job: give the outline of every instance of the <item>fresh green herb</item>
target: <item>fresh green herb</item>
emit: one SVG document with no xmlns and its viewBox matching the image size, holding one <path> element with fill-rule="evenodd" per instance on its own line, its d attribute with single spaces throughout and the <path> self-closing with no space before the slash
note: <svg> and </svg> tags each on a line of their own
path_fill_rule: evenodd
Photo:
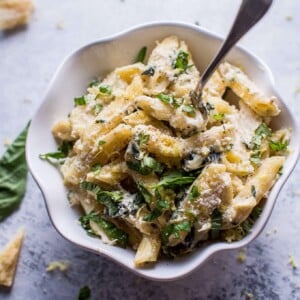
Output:
<svg viewBox="0 0 300 300">
<path fill-rule="evenodd" d="M 118 214 L 119 210 L 119 203 L 122 199 L 123 198 L 121 193 L 117 191 L 116 192 L 102 191 L 98 193 L 97 194 L 97 202 L 101 203 L 101 204 L 105 205 L 108 210 L 108 215 L 111 216 L 115 216 Z"/>
<path fill-rule="evenodd" d="M 272 132 L 272 131 L 265 123 L 261 123 L 255 131 L 255 134 L 259 136 L 262 136 L 264 138 L 270 136 L 271 136 Z"/>
<path fill-rule="evenodd" d="M 52 160 L 57 160 L 61 162 L 65 161 L 64 160 L 68 155 L 69 151 L 73 148 L 73 142 L 63 141 L 61 145 L 58 148 L 56 152 L 51 152 L 39 155 L 39 158 L 43 160 L 46 160 L 51 163 L 54 161 Z"/>
<path fill-rule="evenodd" d="M 1 221 L 10 215 L 13 211 L 17 209 L 21 202 L 26 190 L 26 185 L 28 169 L 27 167 L 25 155 L 25 146 L 27 134 L 29 123 L 14 141 L 13 143 L 9 145 L 2 157 L 0 159 L 0 221 Z"/>
<path fill-rule="evenodd" d="M 181 49 L 178 53 L 176 58 L 174 62 L 173 63 L 173 68 L 175 69 L 179 69 L 181 73 L 182 72 L 185 72 L 187 70 L 188 66 L 189 54 L 185 52 L 182 50 Z"/>
<path fill-rule="evenodd" d="M 147 144 L 149 140 L 150 136 L 151 135 L 145 134 L 142 132 L 140 132 L 138 136 L 139 143 L 139 147 L 140 146 Z"/>
<path fill-rule="evenodd" d="M 180 232 L 189 232 L 191 229 L 191 225 L 190 221 L 186 220 L 176 224 L 169 224 L 163 228 L 162 233 L 162 239 L 164 244 L 168 244 L 169 238 L 172 234 L 175 238 L 180 238 Z"/>
<path fill-rule="evenodd" d="M 254 164 L 255 165 L 260 165 L 261 161 L 261 155 L 260 151 L 255 151 L 255 152 L 251 154 L 250 158 L 250 162 Z"/>
<path fill-rule="evenodd" d="M 93 173 L 94 171 L 97 175 L 100 171 L 101 169 L 101 164 L 99 163 L 95 163 L 92 167 Z"/>
<path fill-rule="evenodd" d="M 153 76 L 155 73 L 155 69 L 154 68 L 150 66 L 150 67 L 143 72 L 142 71 L 142 75 Z"/>
<path fill-rule="evenodd" d="M 143 63 L 146 55 L 147 49 L 147 47 L 143 46 L 145 47 L 142 47 L 138 53 L 136 60 L 136 63 L 139 62 Z"/>
<path fill-rule="evenodd" d="M 217 209 L 215 209 L 212 214 L 211 221 L 211 238 L 213 239 L 217 239 L 219 237 L 222 220 L 222 213 Z"/>
<path fill-rule="evenodd" d="M 178 108 L 180 105 L 172 95 L 160 94 L 159 95 L 158 93 L 157 98 L 160 100 L 165 103 L 169 104 L 175 108 Z"/>
<path fill-rule="evenodd" d="M 150 222 L 151 222 L 157 218 L 162 214 L 162 211 L 156 208 L 153 210 L 147 215 L 143 218 L 143 221 Z"/>
<path fill-rule="evenodd" d="M 80 189 L 83 190 L 92 192 L 96 194 L 102 191 L 102 190 L 98 184 L 86 181 L 84 181 L 80 183 Z"/>
<path fill-rule="evenodd" d="M 195 177 L 194 176 L 186 175 L 178 171 L 174 171 L 176 172 L 169 173 L 169 174 L 162 177 L 162 178 L 157 185 L 157 187 L 172 188 L 176 186 L 182 186 L 190 184 L 195 180 Z"/>
<path fill-rule="evenodd" d="M 103 140 L 99 140 L 98 143 L 99 146 L 101 146 L 105 144 L 107 142 Z"/>
<path fill-rule="evenodd" d="M 89 87 L 91 87 L 98 86 L 100 83 L 98 79 L 95 79 L 91 81 L 89 85 Z"/>
<path fill-rule="evenodd" d="M 85 96 L 81 96 L 81 97 L 74 98 L 74 104 L 75 106 L 79 106 L 86 105 L 86 101 Z"/>
<path fill-rule="evenodd" d="M 108 95 L 108 96 L 112 94 L 112 87 L 108 85 L 100 85 L 99 87 L 99 91 L 101 94 Z"/>
<path fill-rule="evenodd" d="M 256 198 L 257 193 L 256 190 L 255 186 L 253 184 L 251 187 L 251 193 L 254 198 Z"/>
<path fill-rule="evenodd" d="M 97 115 L 102 111 L 103 107 L 103 105 L 99 103 L 96 103 L 94 107 L 94 114 Z"/>
<path fill-rule="evenodd" d="M 153 197 L 151 193 L 145 188 L 145 186 L 140 183 L 137 183 L 137 187 L 139 191 L 142 195 L 144 200 L 146 203 L 150 204 Z"/>
<path fill-rule="evenodd" d="M 183 105 L 182 107 L 182 111 L 183 111 L 189 114 L 194 115 L 195 115 L 196 112 L 194 106 L 192 105 Z"/>
<path fill-rule="evenodd" d="M 214 114 L 213 117 L 216 121 L 222 121 L 224 119 L 225 115 L 226 114 L 221 113 L 223 114 Z"/>
<path fill-rule="evenodd" d="M 153 158 L 148 156 L 144 156 L 141 161 L 128 161 L 126 162 L 128 167 L 131 169 L 136 171 L 143 175 L 148 175 L 154 172 L 161 173 L 163 169 L 163 166 L 157 161 Z"/>
<path fill-rule="evenodd" d="M 107 121 L 103 119 L 96 119 L 95 122 L 98 123 L 104 123 Z"/>
<path fill-rule="evenodd" d="M 89 221 L 93 221 L 94 222 L 100 227 L 101 227 L 110 240 L 115 241 L 118 246 L 125 248 L 128 244 L 128 235 L 123 231 L 116 227 L 115 224 L 101 217 L 98 213 L 94 212 L 91 213 L 81 217 L 80 221 L 83 227 L 89 234 L 93 230 L 90 227 Z"/>
<path fill-rule="evenodd" d="M 275 142 L 271 140 L 270 139 L 269 145 L 272 151 L 277 152 L 281 151 L 285 151 L 286 150 L 288 145 L 287 141 L 283 142 L 284 143 L 279 142 Z"/>
<path fill-rule="evenodd" d="M 191 190 L 189 196 L 189 200 L 193 201 L 193 200 L 197 199 L 200 195 L 200 193 L 197 187 L 197 186 L 194 185 Z"/>
<path fill-rule="evenodd" d="M 79 292 L 78 299 L 79 300 L 88 300 L 91 296 L 91 292 L 89 287 L 87 286 L 85 286 L 81 288 Z"/>
</svg>

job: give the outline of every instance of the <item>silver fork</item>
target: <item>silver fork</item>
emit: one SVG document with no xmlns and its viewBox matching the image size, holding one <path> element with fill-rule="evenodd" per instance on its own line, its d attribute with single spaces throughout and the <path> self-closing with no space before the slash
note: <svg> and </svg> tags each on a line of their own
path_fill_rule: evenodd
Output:
<svg viewBox="0 0 300 300">
<path fill-rule="evenodd" d="M 227 37 L 224 41 L 216 55 L 208 66 L 203 73 L 194 91 L 191 92 L 191 99 L 194 106 L 199 109 L 202 113 L 206 114 L 206 110 L 203 106 L 202 101 L 202 92 L 205 85 L 211 76 L 222 60 L 228 53 L 233 46 L 240 40 L 242 36 L 248 32 L 266 13 L 272 4 L 273 0 L 243 0 L 233 24 Z"/>
</svg>

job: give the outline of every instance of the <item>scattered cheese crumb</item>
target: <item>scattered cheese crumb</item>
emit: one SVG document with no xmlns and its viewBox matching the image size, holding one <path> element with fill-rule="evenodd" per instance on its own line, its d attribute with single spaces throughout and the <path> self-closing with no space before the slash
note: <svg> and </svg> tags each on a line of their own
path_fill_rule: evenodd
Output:
<svg viewBox="0 0 300 300">
<path fill-rule="evenodd" d="M 284 18 L 288 21 L 292 21 L 293 19 L 293 17 L 291 16 L 287 16 Z"/>
<path fill-rule="evenodd" d="M 9 146 L 11 144 L 11 140 L 9 138 L 5 138 L 4 143 L 3 142 L 4 146 L 8 147 L 6 146 Z"/>
<path fill-rule="evenodd" d="M 22 245 L 24 236 L 24 230 L 22 227 L 17 233 L 15 237 L 6 247 L 0 254 L 0 285 L 11 287 L 13 283 L 15 273 L 17 265 L 18 259 Z"/>
<path fill-rule="evenodd" d="M 254 300 L 254 295 L 252 293 L 248 292 L 245 293 L 246 300 Z"/>
<path fill-rule="evenodd" d="M 244 249 L 241 249 L 241 251 L 240 249 L 236 258 L 238 262 L 242 263 L 246 261 L 247 257 Z"/>
<path fill-rule="evenodd" d="M 63 30 L 64 28 L 64 24 L 62 20 L 59 20 L 56 24 L 56 28 L 59 30 Z"/>
<path fill-rule="evenodd" d="M 0 29 L 9 29 L 14 28 L 18 26 L 24 25 L 28 23 L 29 19 L 34 7 L 32 0 L 1 0 L 0 3 Z"/>
<path fill-rule="evenodd" d="M 55 269 L 59 269 L 62 272 L 66 272 L 68 270 L 70 263 L 69 261 L 63 260 L 59 260 L 57 261 L 53 261 L 49 263 L 46 269 L 47 272 L 51 272 L 55 270 Z"/>
<path fill-rule="evenodd" d="M 276 234 L 277 233 L 277 229 L 275 226 L 274 228 L 266 232 L 266 236 L 270 236 L 272 234 Z"/>
<path fill-rule="evenodd" d="M 293 269 L 297 269 L 298 267 L 297 263 L 295 261 L 294 257 L 291 255 L 289 255 L 289 263 L 292 267 Z"/>
<path fill-rule="evenodd" d="M 300 93 L 300 86 L 297 86 L 294 91 L 295 96 L 296 95 Z"/>
</svg>

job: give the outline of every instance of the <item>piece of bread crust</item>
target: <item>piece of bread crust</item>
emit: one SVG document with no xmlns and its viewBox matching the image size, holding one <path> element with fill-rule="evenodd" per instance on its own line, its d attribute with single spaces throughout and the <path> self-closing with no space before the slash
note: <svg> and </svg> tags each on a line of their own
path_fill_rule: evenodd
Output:
<svg viewBox="0 0 300 300">
<path fill-rule="evenodd" d="M 27 24 L 29 20 L 29 18 L 34 8 L 33 1 L 31 0 L 0 0 L 0 30 L 3 29 L 11 29 L 16 27 L 19 26 Z"/>
<path fill-rule="evenodd" d="M 24 236 L 24 229 L 20 228 L 18 232 L 14 238 L 6 247 L 1 253 L 0 251 L 0 285 L 11 287 L 13 283 L 15 273 L 17 265 L 18 259 L 22 245 Z"/>
</svg>

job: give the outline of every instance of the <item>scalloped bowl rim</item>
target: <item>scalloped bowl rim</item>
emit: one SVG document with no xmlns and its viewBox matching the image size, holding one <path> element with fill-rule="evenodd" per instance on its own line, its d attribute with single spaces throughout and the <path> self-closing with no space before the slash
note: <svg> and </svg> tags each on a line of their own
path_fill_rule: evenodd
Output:
<svg viewBox="0 0 300 300">
<path fill-rule="evenodd" d="M 72 59 L 78 54 L 95 45 L 105 44 L 133 34 L 136 32 L 153 28 L 156 29 L 160 27 L 174 27 L 174 31 L 178 29 L 195 31 L 195 34 L 202 35 L 213 39 L 220 43 L 221 37 L 213 33 L 198 26 L 181 22 L 173 22 L 166 21 L 162 22 L 154 22 L 142 24 L 116 34 L 96 40 L 81 47 L 74 51 L 64 59 L 51 79 L 43 100 L 39 108 L 32 119 L 28 134 L 26 146 L 26 156 L 29 168 L 42 193 L 50 219 L 55 228 L 64 238 L 77 245 L 92 252 L 105 256 L 124 266 L 139 275 L 153 280 L 166 281 L 178 279 L 189 274 L 193 271 L 198 268 L 211 256 L 217 252 L 244 247 L 258 236 L 265 226 L 270 216 L 279 193 L 295 166 L 299 156 L 300 146 L 295 141 L 293 144 L 293 152 L 288 159 L 284 168 L 284 172 L 272 189 L 261 216 L 255 224 L 251 233 L 241 240 L 233 243 L 216 242 L 208 245 L 197 256 L 197 250 L 191 255 L 192 257 L 187 268 L 181 269 L 172 267 L 175 262 L 171 261 L 161 268 L 168 268 L 170 272 L 159 272 L 164 269 L 155 270 L 156 267 L 148 269 L 136 269 L 132 264 L 122 261 L 119 256 L 113 255 L 116 247 L 112 246 L 108 249 L 101 248 L 101 244 L 97 241 L 94 246 L 89 245 L 85 242 L 71 238 L 67 233 L 60 229 L 49 209 L 53 195 L 46 191 L 47 182 L 42 177 L 38 170 L 36 170 L 35 163 L 39 158 L 32 155 L 33 149 L 32 143 L 36 133 L 36 129 L 39 125 L 36 120 L 41 112 L 46 101 L 47 96 L 51 90 L 54 83 L 57 77 L 67 62 Z M 262 60 L 239 45 L 234 48 L 256 63 L 256 67 L 263 68 L 268 80 L 269 88 L 278 99 L 281 106 L 286 112 L 292 126 L 294 137 L 299 136 L 299 129 L 295 120 L 292 114 L 276 90 L 273 76 L 270 70 Z M 185 258 L 178 258 L 183 261 L 183 267 Z"/>
</svg>

